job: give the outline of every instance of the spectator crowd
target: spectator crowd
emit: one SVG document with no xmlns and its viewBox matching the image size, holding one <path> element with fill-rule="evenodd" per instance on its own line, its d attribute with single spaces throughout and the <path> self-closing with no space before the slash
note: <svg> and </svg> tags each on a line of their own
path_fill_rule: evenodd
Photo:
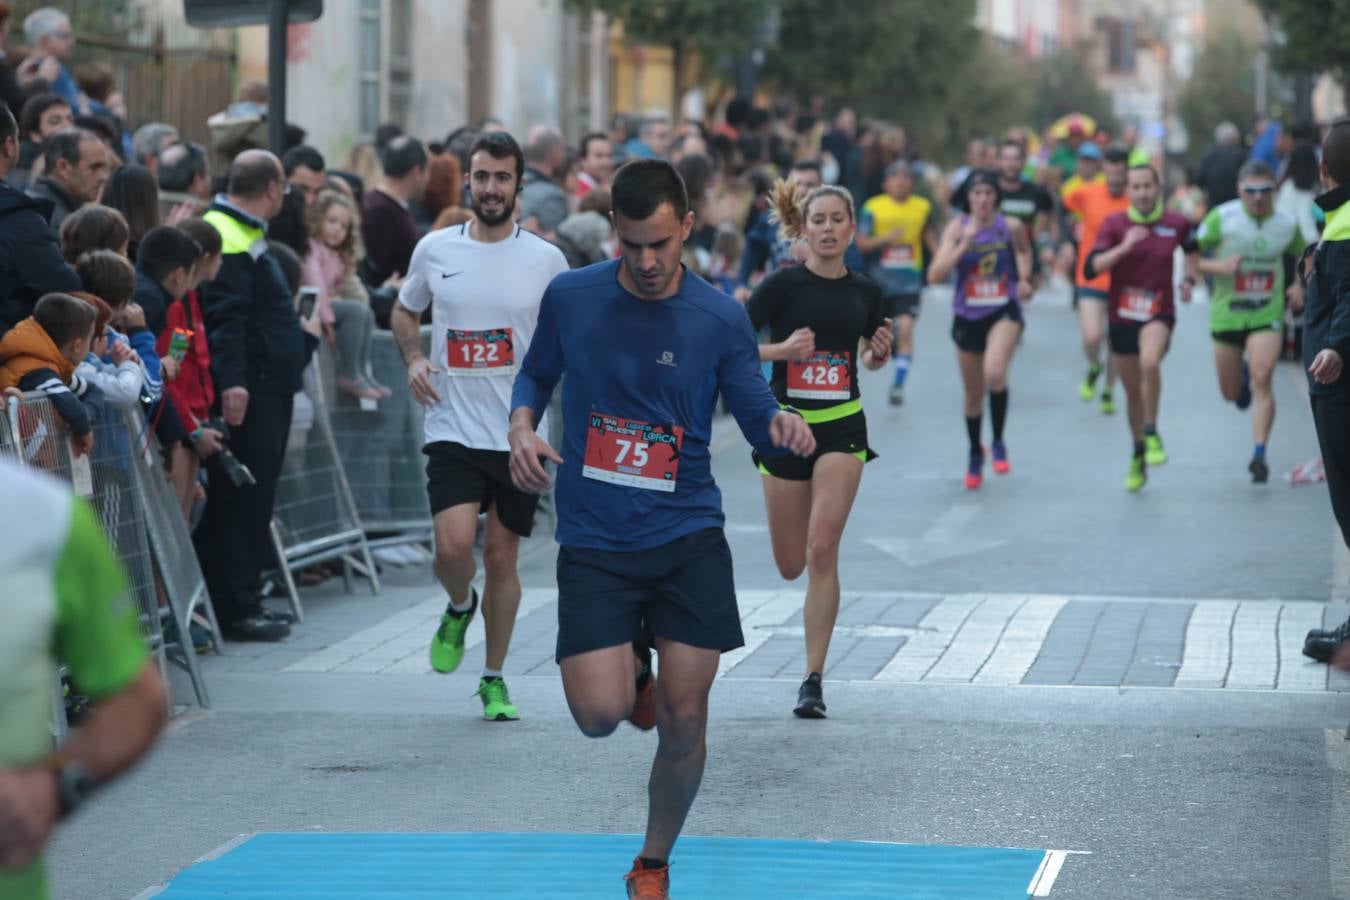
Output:
<svg viewBox="0 0 1350 900">
<path fill-rule="evenodd" d="M 197 553 L 226 638 L 278 641 L 294 623 L 262 606 L 264 573 L 276 565 L 268 531 L 301 375 L 320 346 L 333 356 L 338 392 L 377 405 L 400 386 L 380 383 L 371 364 L 372 338 L 383 328 L 417 242 L 430 231 L 461 225 L 474 217 L 465 184 L 468 150 L 480 134 L 507 129 L 494 118 L 453 128 L 429 142 L 387 124 L 335 166 L 292 125 L 280 157 L 263 148 L 267 86 L 246 82 L 236 103 L 210 120 L 210 148 L 183 139 L 176 123 L 130 122 L 111 68 L 99 62 L 70 67 L 75 35 L 64 12 L 43 7 L 21 23 L 27 50 L 0 56 L 0 387 L 44 393 L 69 425 L 76 454 L 97 453 L 95 424 L 132 406 L 143 410 L 158 440 L 165 472 L 194 531 Z M 769 212 L 775 179 L 848 187 L 863 225 L 848 265 L 886 282 L 914 238 L 888 223 L 921 208 L 920 229 L 932 235 L 962 202 L 962 187 L 977 169 L 999 169 L 1012 185 L 1025 180 L 1039 251 L 1050 277 L 1072 278 L 1074 217 L 1059 200 L 1074 184 L 1098 179 L 1103 151 L 1111 144 L 1139 154 L 1131 128 L 1112 136 L 1095 127 L 972 136 L 961 164 L 945 173 L 911 143 L 902 125 L 785 101 L 768 107 L 736 97 L 705 121 L 619 114 L 608 128 L 570 141 L 551 123 L 516 123 L 527 166 L 515 213 L 520 225 L 555 243 L 575 268 L 615 256 L 608 186 L 617 165 L 634 158 L 667 158 L 687 184 L 695 221 L 683 258 L 688 269 L 743 301 L 764 274 L 800 261 L 799 248 L 781 238 Z M 1218 128 L 1214 148 L 1191 175 L 1174 166 L 1169 205 L 1197 222 L 1207 209 L 1235 196 L 1238 170 L 1249 157 L 1263 158 L 1280 174 L 1279 203 L 1316 237 L 1317 128 L 1256 121 L 1248 142 L 1231 122 Z M 10 7 L 0 0 L 0 37 L 8 32 Z M 313 297 L 313 313 L 301 316 L 300 294 Z"/>
</svg>

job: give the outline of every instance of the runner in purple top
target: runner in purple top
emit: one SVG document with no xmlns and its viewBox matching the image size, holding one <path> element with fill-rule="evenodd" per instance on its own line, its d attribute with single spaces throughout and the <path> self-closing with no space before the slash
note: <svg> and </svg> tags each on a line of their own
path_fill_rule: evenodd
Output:
<svg viewBox="0 0 1350 900">
<path fill-rule="evenodd" d="M 1126 392 L 1128 415 L 1133 444 L 1131 466 L 1126 479 L 1126 489 L 1134 493 L 1144 488 L 1147 466 L 1162 465 L 1168 460 L 1157 427 L 1161 387 L 1160 365 L 1168 347 L 1175 318 L 1173 283 L 1174 253 L 1179 246 L 1186 255 L 1186 275 L 1180 286 L 1179 299 L 1189 303 L 1199 254 L 1188 219 L 1163 209 L 1159 174 L 1150 166 L 1138 166 L 1128 170 L 1126 191 L 1131 204 L 1125 212 L 1113 214 L 1103 222 L 1094 249 L 1084 264 L 1084 274 L 1088 279 L 1110 271 L 1108 338 L 1112 359 Z"/>
<path fill-rule="evenodd" d="M 1008 369 L 1024 323 L 1020 305 L 1031 298 L 1032 247 L 1023 223 L 998 213 L 999 186 L 993 173 L 978 172 L 968 182 L 969 215 L 949 221 L 929 270 L 929 283 L 940 284 L 955 270 L 956 276 L 952 334 L 964 387 L 964 413 L 970 446 L 965 488 L 976 491 L 981 485 L 985 453 L 981 441 L 982 417 L 985 389 L 989 391 L 992 431 L 993 471 L 1006 475 L 1011 469 L 1002 435 L 1008 410 Z"/>
</svg>

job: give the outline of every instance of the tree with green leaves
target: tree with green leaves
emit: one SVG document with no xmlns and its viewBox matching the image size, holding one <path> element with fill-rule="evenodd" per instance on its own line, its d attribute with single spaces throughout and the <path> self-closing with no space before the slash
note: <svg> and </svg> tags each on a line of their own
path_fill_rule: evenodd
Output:
<svg viewBox="0 0 1350 900">
<path fill-rule="evenodd" d="M 1283 71 L 1293 73 L 1309 72 L 1330 74 L 1339 81 L 1350 106 L 1350 20 L 1350 0 L 1256 0 L 1258 6 L 1271 16 L 1282 40 L 1276 42 L 1273 58 L 1275 65 Z"/>
<path fill-rule="evenodd" d="M 1192 73 L 1178 97 L 1177 111 L 1186 129 L 1189 141 L 1188 156 L 1194 160 L 1206 152 L 1216 125 L 1224 121 L 1231 121 L 1243 129 L 1251 119 L 1255 110 L 1253 61 L 1257 48 L 1239 32 L 1231 31 L 1213 36 L 1197 55 Z"/>
</svg>

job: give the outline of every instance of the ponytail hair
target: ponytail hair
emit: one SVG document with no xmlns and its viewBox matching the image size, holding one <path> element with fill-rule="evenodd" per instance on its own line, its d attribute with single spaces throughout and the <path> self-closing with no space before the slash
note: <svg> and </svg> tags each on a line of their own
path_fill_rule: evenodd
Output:
<svg viewBox="0 0 1350 900">
<path fill-rule="evenodd" d="M 854 206 L 852 194 L 845 188 L 834 185 L 823 185 L 806 192 L 799 183 L 791 179 L 777 179 L 769 193 L 769 222 L 778 225 L 779 234 L 786 240 L 796 240 L 802 236 L 808 212 L 812 203 L 823 196 L 836 196 L 843 200 L 848 211 L 850 221 L 854 221 Z"/>
</svg>

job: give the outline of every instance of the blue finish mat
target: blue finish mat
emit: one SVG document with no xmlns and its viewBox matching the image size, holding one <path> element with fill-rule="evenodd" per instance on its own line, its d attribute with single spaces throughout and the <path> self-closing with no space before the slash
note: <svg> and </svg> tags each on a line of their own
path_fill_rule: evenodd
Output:
<svg viewBox="0 0 1350 900">
<path fill-rule="evenodd" d="M 157 897 L 181 900 L 188 898 L 362 898 L 590 898 L 624 898 L 623 879 L 642 843 L 638 836 L 538 834 L 272 834 L 256 834 L 216 858 L 204 860 L 180 873 Z M 673 857 L 671 895 L 682 900 L 827 900 L 851 898 L 960 898 L 964 900 L 1024 899 L 1048 854 L 1043 850 L 877 843 L 706 837 L 681 837 Z"/>
</svg>

